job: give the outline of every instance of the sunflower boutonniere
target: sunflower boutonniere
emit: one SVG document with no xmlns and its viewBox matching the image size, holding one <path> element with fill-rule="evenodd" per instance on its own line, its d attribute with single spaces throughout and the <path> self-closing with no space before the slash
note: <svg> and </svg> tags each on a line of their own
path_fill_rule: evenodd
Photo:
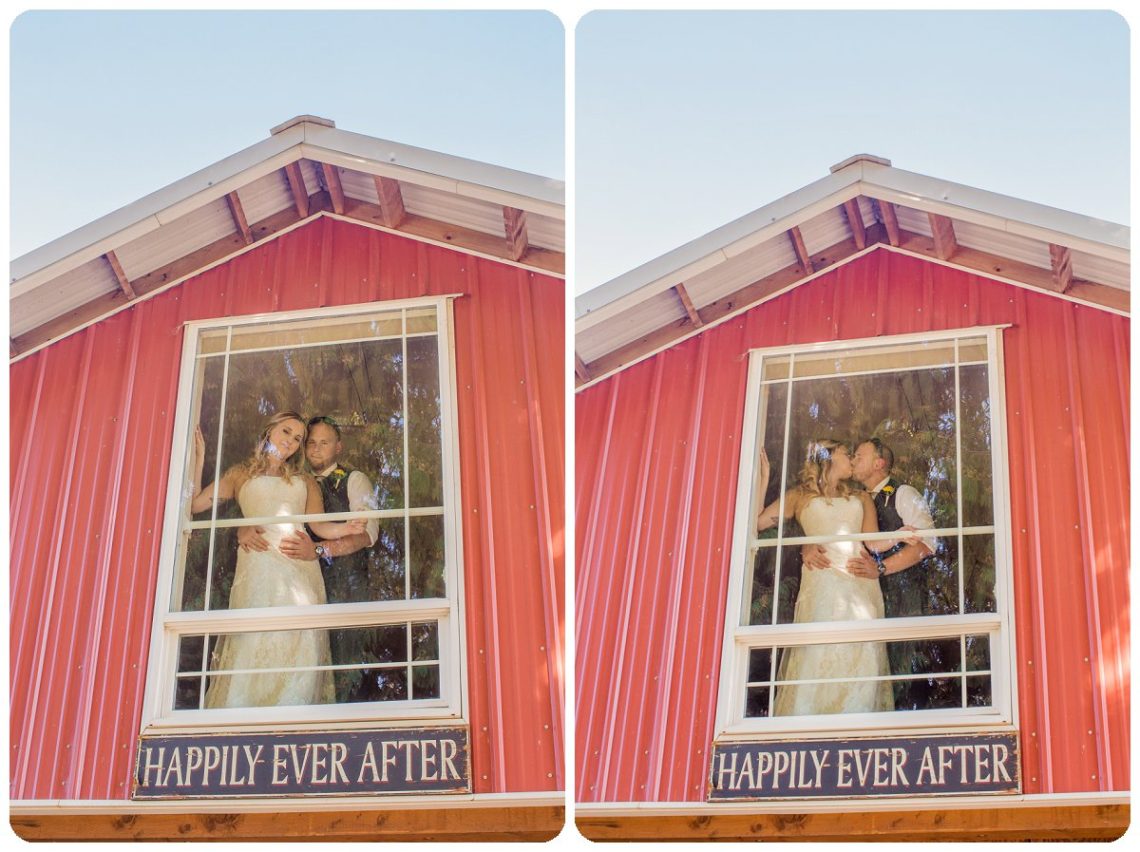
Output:
<svg viewBox="0 0 1140 852">
<path fill-rule="evenodd" d="M 330 481 L 330 484 L 334 490 L 339 489 L 339 488 L 349 473 L 341 466 L 338 466 L 325 477 Z"/>
<path fill-rule="evenodd" d="M 894 486 L 888 485 L 884 485 L 881 491 L 886 494 L 892 494 L 895 490 Z"/>
</svg>

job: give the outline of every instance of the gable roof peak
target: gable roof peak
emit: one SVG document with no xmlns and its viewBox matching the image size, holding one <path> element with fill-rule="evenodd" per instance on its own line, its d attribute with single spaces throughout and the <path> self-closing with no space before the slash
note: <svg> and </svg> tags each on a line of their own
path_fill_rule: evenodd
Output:
<svg viewBox="0 0 1140 852">
<path fill-rule="evenodd" d="M 277 135 L 295 126 L 306 123 L 332 128 L 336 127 L 335 122 L 333 120 L 309 114 L 302 114 L 289 119 L 282 123 L 271 128 L 269 132 L 271 136 Z"/>
<path fill-rule="evenodd" d="M 856 154 L 830 167 L 830 172 L 835 173 L 839 171 L 862 162 L 868 162 L 890 167 L 892 162 L 886 158 L 870 154 L 863 153 Z"/>
</svg>

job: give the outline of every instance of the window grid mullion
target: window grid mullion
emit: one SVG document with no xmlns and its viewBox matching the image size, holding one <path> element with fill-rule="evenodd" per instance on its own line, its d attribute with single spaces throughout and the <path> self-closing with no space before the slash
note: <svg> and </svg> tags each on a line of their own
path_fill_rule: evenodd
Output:
<svg viewBox="0 0 1140 852">
<path fill-rule="evenodd" d="M 213 493 L 211 499 L 211 512 L 205 583 L 203 594 L 203 609 L 207 611 L 211 609 L 211 595 L 213 562 L 218 506 L 218 493 L 224 435 L 228 385 L 228 373 L 230 362 L 230 348 L 232 336 L 232 326 L 228 326 L 226 334 L 226 349 L 223 360 L 223 370 L 221 386 L 221 398 L 219 408 L 219 416 L 213 484 Z M 237 499 L 236 493 L 232 499 Z"/>
<path fill-rule="evenodd" d="M 964 598 L 965 594 L 964 581 L 965 566 L 964 539 L 961 531 L 964 525 L 962 487 L 961 405 L 960 370 L 958 362 L 959 354 L 959 341 L 956 337 L 954 341 L 955 366 L 954 370 L 955 392 L 955 440 L 956 462 L 956 489 L 957 525 L 959 529 L 957 537 L 958 569 L 957 573 L 959 614 L 964 614 L 966 610 Z"/>
<path fill-rule="evenodd" d="M 408 511 L 411 501 L 411 478 L 409 464 L 409 424 L 407 345 L 407 311 L 402 309 L 401 318 L 403 335 L 401 339 L 402 353 L 401 362 L 402 376 L 403 458 L 404 498 L 404 552 L 405 574 L 405 600 L 411 599 L 410 578 L 412 566 L 411 553 L 410 518 Z"/>
<path fill-rule="evenodd" d="M 787 492 L 787 472 L 789 451 L 791 409 L 793 390 L 792 380 L 795 368 L 795 353 L 790 353 L 788 364 L 788 375 L 786 384 L 785 417 L 781 466 L 781 476 L 779 486 L 779 503 L 777 520 L 778 524 L 771 619 L 773 625 L 777 624 L 780 604 L 780 578 L 782 566 L 783 532 L 785 507 L 785 496 Z M 777 655 L 774 648 L 769 663 L 773 681 L 777 672 Z M 774 713 L 775 690 L 770 689 L 768 694 L 769 716 Z M 765 495 L 760 495 L 760 503 L 764 503 Z M 755 528 L 755 520 L 750 521 Z M 760 511 L 764 510 L 761 504 Z"/>
</svg>

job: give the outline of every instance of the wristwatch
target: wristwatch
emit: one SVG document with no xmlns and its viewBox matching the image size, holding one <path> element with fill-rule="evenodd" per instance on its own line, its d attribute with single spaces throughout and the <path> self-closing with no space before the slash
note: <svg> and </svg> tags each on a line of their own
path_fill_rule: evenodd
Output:
<svg viewBox="0 0 1140 852">
<path fill-rule="evenodd" d="M 879 578 L 885 576 L 886 570 L 885 563 L 882 558 L 876 555 L 876 560 Z"/>
<path fill-rule="evenodd" d="M 328 549 L 324 544 L 319 543 L 315 546 L 315 550 L 318 560 L 324 562 L 326 561 L 331 562 L 332 558 L 331 554 Z"/>
</svg>

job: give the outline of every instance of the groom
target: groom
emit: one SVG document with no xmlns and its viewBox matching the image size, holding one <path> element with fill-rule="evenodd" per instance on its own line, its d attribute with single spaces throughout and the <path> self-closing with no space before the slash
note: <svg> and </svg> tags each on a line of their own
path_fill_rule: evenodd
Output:
<svg viewBox="0 0 1140 852">
<path fill-rule="evenodd" d="M 929 585 L 926 558 L 934 553 L 938 543 L 935 539 L 925 538 L 913 543 L 901 541 L 883 553 L 874 554 L 866 549 L 848 562 L 847 570 L 858 576 L 879 578 L 883 593 L 886 617 L 929 615 Z M 916 489 L 893 478 L 891 474 L 895 455 L 880 439 L 872 437 L 859 444 L 853 458 L 854 478 L 866 488 L 875 503 L 879 529 L 883 531 L 895 531 L 906 525 L 918 530 L 934 529 L 934 522 L 922 497 Z M 931 686 L 926 678 L 894 682 L 896 709 L 926 709 Z M 917 643 L 896 641 L 888 644 L 890 667 L 892 675 L 919 673 Z"/>
</svg>

